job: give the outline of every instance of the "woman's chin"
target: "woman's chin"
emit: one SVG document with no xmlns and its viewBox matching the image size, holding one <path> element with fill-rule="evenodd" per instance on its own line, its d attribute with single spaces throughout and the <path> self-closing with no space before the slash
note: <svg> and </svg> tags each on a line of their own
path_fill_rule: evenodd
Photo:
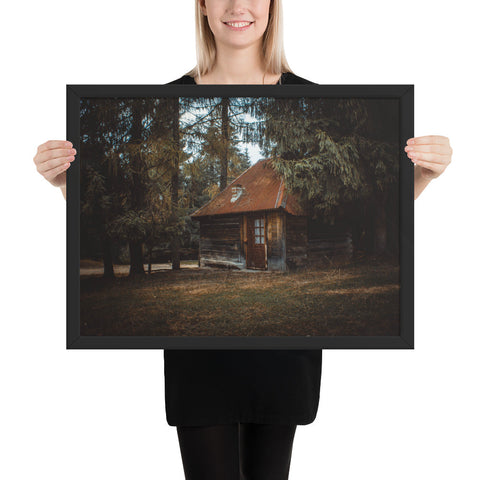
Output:
<svg viewBox="0 0 480 480">
<path fill-rule="evenodd" d="M 228 38 L 223 38 L 220 42 L 227 47 L 233 49 L 241 49 L 253 46 L 257 43 L 261 45 L 262 39 L 261 37 L 257 39 L 255 38 L 233 38 L 229 36 Z"/>
</svg>

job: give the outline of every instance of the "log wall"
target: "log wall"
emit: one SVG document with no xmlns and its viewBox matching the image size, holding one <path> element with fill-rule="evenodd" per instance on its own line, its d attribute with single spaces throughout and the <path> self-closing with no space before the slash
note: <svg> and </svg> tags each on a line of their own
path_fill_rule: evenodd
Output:
<svg viewBox="0 0 480 480">
<path fill-rule="evenodd" d="M 351 229 L 344 225 L 328 225 L 318 220 L 308 219 L 308 248 L 307 252 L 309 260 L 309 264 L 313 266 L 341 262 L 350 260 L 353 255 L 353 249 Z"/>
<path fill-rule="evenodd" d="M 239 214 L 234 216 L 220 216 L 204 217 L 200 219 L 199 263 L 200 267 L 210 265 L 240 268 L 245 268 L 245 258 L 242 251 L 241 240 L 241 218 Z"/>
<path fill-rule="evenodd" d="M 344 225 L 331 226 L 317 220 L 313 220 L 306 217 L 293 216 L 286 214 L 285 218 L 286 228 L 286 263 L 288 271 L 306 267 L 310 267 L 323 266 L 347 261 L 351 260 L 353 253 L 352 238 L 351 231 Z"/>
<path fill-rule="evenodd" d="M 285 216 L 283 212 L 279 211 L 272 212 L 267 212 L 266 218 L 267 252 L 267 270 L 273 270 L 286 271 L 286 252 L 285 229 Z"/>
<path fill-rule="evenodd" d="M 307 251 L 308 247 L 307 228 L 307 217 L 285 214 L 286 226 L 285 232 L 286 242 L 286 261 L 287 269 L 295 269 L 304 267 L 308 264 Z"/>
<path fill-rule="evenodd" d="M 352 235 L 348 228 L 342 225 L 331 226 L 304 216 L 295 216 L 279 211 L 266 212 L 267 270 L 295 270 L 299 268 L 321 266 L 350 260 L 353 254 Z M 203 217 L 200 221 L 199 266 L 221 266 L 246 269 L 245 241 L 246 237 L 246 215 L 241 215 Z"/>
</svg>

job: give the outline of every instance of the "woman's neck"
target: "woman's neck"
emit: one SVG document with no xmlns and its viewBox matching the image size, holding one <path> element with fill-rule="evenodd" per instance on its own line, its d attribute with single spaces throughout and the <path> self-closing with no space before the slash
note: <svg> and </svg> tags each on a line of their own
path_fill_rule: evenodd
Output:
<svg viewBox="0 0 480 480">
<path fill-rule="evenodd" d="M 199 78 L 195 76 L 195 83 L 201 84 L 276 84 L 281 74 L 274 74 L 265 71 L 265 65 L 257 45 L 253 45 L 248 47 L 240 49 L 235 49 L 219 46 L 217 51 L 215 64 L 211 71 Z"/>
</svg>

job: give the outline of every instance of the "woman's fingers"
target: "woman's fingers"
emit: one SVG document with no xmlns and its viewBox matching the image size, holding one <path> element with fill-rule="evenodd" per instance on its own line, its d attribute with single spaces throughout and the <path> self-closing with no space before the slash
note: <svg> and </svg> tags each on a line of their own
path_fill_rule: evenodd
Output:
<svg viewBox="0 0 480 480">
<path fill-rule="evenodd" d="M 415 151 L 413 152 L 408 152 L 407 154 L 413 161 L 421 160 L 433 163 L 437 163 L 443 165 L 447 165 L 450 160 L 450 155 L 435 153 L 428 153 Z"/>
<path fill-rule="evenodd" d="M 411 151 L 430 153 L 436 153 L 444 155 L 451 154 L 452 150 L 450 146 L 446 144 L 420 144 L 416 145 L 406 146 L 405 150 L 407 153 Z"/>
<path fill-rule="evenodd" d="M 72 143 L 68 141 L 58 140 L 49 140 L 37 148 L 37 152 L 33 160 L 39 173 L 54 186 L 61 186 L 65 184 L 66 180 L 66 176 L 61 174 L 67 169 L 75 158 L 76 151 L 73 147 Z"/>
<path fill-rule="evenodd" d="M 75 157 L 73 155 L 71 156 L 54 158 L 43 162 L 37 166 L 37 171 L 42 174 L 46 173 L 52 169 L 56 168 L 59 166 L 73 161 Z"/>
<path fill-rule="evenodd" d="M 71 163 L 67 163 L 56 167 L 44 174 L 44 177 L 50 182 L 51 182 L 60 174 L 69 168 L 70 164 Z"/>
<path fill-rule="evenodd" d="M 49 140 L 43 144 L 38 147 L 37 152 L 42 152 L 53 149 L 62 148 L 71 148 L 73 147 L 72 143 L 68 141 L 58 140 Z"/>
<path fill-rule="evenodd" d="M 52 159 L 64 157 L 73 156 L 76 154 L 76 150 L 72 148 L 72 149 L 57 148 L 57 149 L 44 150 L 38 153 L 34 158 L 34 162 L 39 166 L 43 163 L 47 162 Z"/>
<path fill-rule="evenodd" d="M 433 171 L 433 172 L 440 173 L 444 170 L 444 166 L 439 164 L 435 164 L 431 162 L 423 161 L 419 160 L 415 162 L 418 166 L 420 166 L 426 168 Z"/>
<path fill-rule="evenodd" d="M 438 177 L 446 168 L 451 163 L 451 159 L 453 152 L 448 137 L 436 135 L 427 135 L 429 136 L 416 137 L 408 139 L 405 151 L 412 162 L 421 168 L 422 176 L 429 179 Z"/>
<path fill-rule="evenodd" d="M 448 137 L 436 135 L 429 135 L 427 136 L 423 136 L 411 138 L 407 140 L 407 145 L 413 145 L 434 144 L 449 144 L 449 140 Z"/>
<path fill-rule="evenodd" d="M 76 150 L 72 148 L 73 149 L 62 149 L 58 148 L 56 149 L 48 150 L 41 153 L 41 157 L 43 161 L 47 161 L 55 158 L 71 156 L 76 154 Z"/>
</svg>

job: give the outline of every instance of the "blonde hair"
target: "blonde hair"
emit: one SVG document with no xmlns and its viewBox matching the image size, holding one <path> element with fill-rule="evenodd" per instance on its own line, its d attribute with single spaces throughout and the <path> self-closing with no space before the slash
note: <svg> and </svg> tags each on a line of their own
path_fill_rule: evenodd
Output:
<svg viewBox="0 0 480 480">
<path fill-rule="evenodd" d="M 270 11 L 269 18 L 263 38 L 262 50 L 265 62 L 266 72 L 273 74 L 278 74 L 288 72 L 292 72 L 287 62 L 284 50 L 283 37 L 283 12 L 281 0 L 270 0 Z M 203 15 L 199 0 L 195 0 L 195 19 L 196 41 L 196 49 L 197 65 L 186 74 L 187 75 L 199 78 L 210 71 L 214 66 L 216 58 L 216 47 L 214 35 L 209 26 L 207 16 Z"/>
</svg>

